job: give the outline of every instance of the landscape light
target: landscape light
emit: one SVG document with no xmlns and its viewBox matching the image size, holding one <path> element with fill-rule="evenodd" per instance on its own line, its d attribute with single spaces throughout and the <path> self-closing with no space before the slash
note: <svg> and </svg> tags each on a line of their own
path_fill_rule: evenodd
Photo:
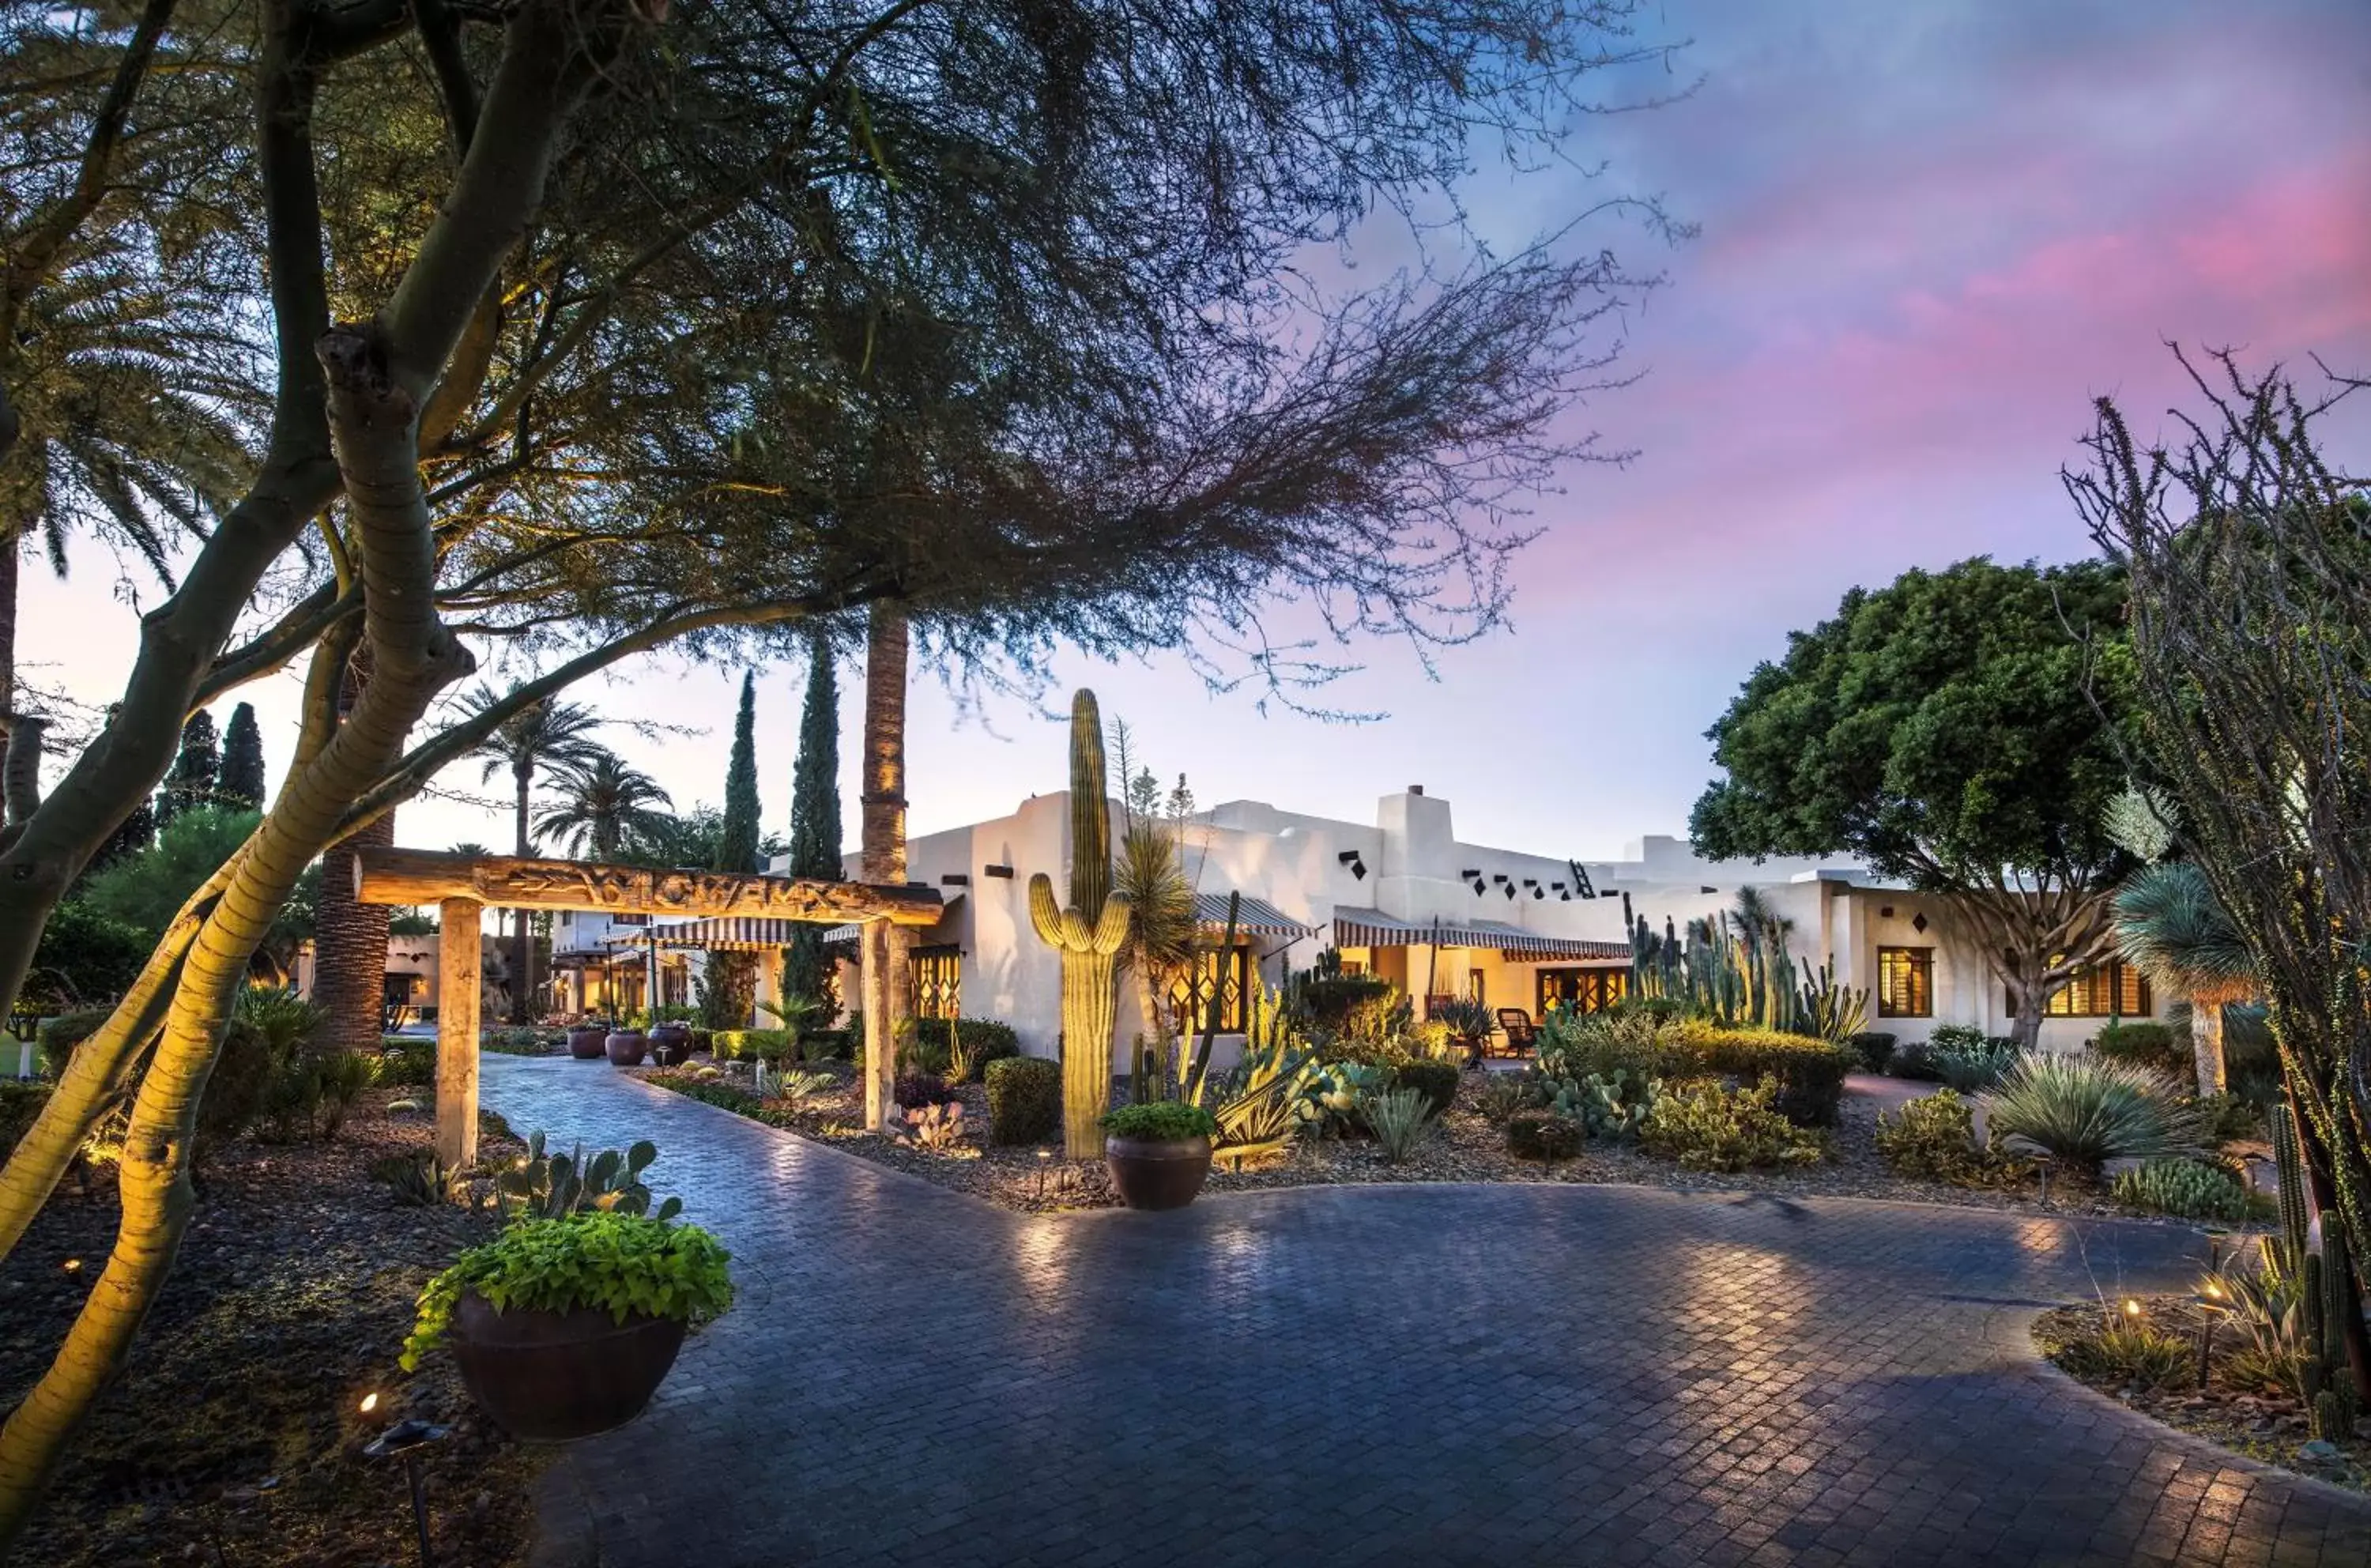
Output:
<svg viewBox="0 0 2371 1568">
<path fill-rule="evenodd" d="M 387 1429 L 362 1449 L 364 1457 L 376 1459 L 399 1456 L 404 1460 L 417 1536 L 419 1558 L 422 1568 L 434 1568 L 434 1559 L 418 1451 L 449 1435 L 450 1428 L 414 1419 L 407 1419 Z"/>
</svg>

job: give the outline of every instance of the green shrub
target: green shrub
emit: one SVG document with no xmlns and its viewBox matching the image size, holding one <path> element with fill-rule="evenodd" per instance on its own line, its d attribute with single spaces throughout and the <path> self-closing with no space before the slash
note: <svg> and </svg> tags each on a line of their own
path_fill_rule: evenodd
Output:
<svg viewBox="0 0 2371 1568">
<path fill-rule="evenodd" d="M 1859 1061 L 1853 1051 L 1827 1042 L 1785 1032 L 1744 1030 L 1687 1031 L 1681 1033 L 1682 1045 L 1702 1068 L 1748 1083 L 1773 1078 L 1776 1083 L 1774 1103 L 1782 1115 L 1802 1127 L 1833 1126 L 1838 1116 L 1845 1077 Z M 1683 1071 L 1663 1076 L 1689 1076 Z"/>
<path fill-rule="evenodd" d="M 1372 1099 L 1367 1109 L 1368 1123 L 1387 1162 L 1396 1164 L 1405 1161 L 1422 1142 L 1434 1123 L 1435 1112 L 1429 1097 L 1422 1088 L 1398 1088 Z"/>
<path fill-rule="evenodd" d="M 801 1052 L 802 1037 L 791 1031 L 781 1029 L 715 1030 L 711 1037 L 711 1054 L 718 1060 L 734 1059 L 761 1061 L 771 1066 L 778 1066 L 797 1057 Z"/>
<path fill-rule="evenodd" d="M 2139 1320 L 2120 1315 L 2105 1315 L 2099 1330 L 2078 1336 L 2061 1348 L 2056 1360 L 2065 1370 L 2077 1377 L 2148 1389 L 2173 1387 L 2189 1380 L 2195 1362 L 2195 1352 L 2188 1342 Z"/>
<path fill-rule="evenodd" d="M 383 1036 L 377 1081 L 384 1087 L 433 1087 L 435 1076 L 435 1044 L 434 1041 L 402 1036 Z"/>
<path fill-rule="evenodd" d="M 1898 1043 L 1886 1066 L 1887 1075 L 1905 1080 L 1940 1082 L 1940 1076 L 1932 1060 L 1932 1047 L 1927 1041 L 1906 1041 Z"/>
<path fill-rule="evenodd" d="M 1583 1139 L 1583 1128 L 1576 1122 L 1545 1110 L 1516 1112 L 1506 1120 L 1507 1150 L 1514 1158 L 1551 1162 L 1578 1155 Z"/>
<path fill-rule="evenodd" d="M 234 1018 L 226 1027 L 215 1061 L 200 1101 L 192 1148 L 193 1157 L 201 1160 L 246 1134 L 255 1122 L 275 1062 L 265 1032 L 242 1019 Z"/>
<path fill-rule="evenodd" d="M 2249 1191 L 2228 1172 L 2218 1167 L 2190 1159 L 2152 1159 L 2117 1178 L 2111 1192 L 2116 1202 L 2131 1207 L 2192 1219 L 2245 1220 L 2251 1212 Z"/>
<path fill-rule="evenodd" d="M 21 1081 L 0 1078 L 0 1159 L 5 1159 L 33 1124 L 52 1090 L 52 1086 L 45 1081 Z"/>
<path fill-rule="evenodd" d="M 317 1136 L 325 1141 L 336 1137 L 350 1110 L 364 1090 L 377 1082 L 377 1061 L 370 1055 L 340 1049 L 322 1054 L 313 1063 L 320 1088 Z"/>
<path fill-rule="evenodd" d="M 64 1076 L 75 1049 L 105 1023 L 114 1009 L 110 1007 L 96 1007 L 74 1010 L 44 1020 L 37 1031 L 36 1043 L 43 1074 L 53 1081 Z"/>
<path fill-rule="evenodd" d="M 2205 1129 L 2195 1108 L 2182 1103 L 2172 1082 L 2137 1065 L 2096 1058 L 2059 1057 L 2040 1054 L 2021 1058 L 2003 1078 L 1989 1101 L 1988 1121 L 1993 1140 L 2017 1152 L 2055 1159 L 2078 1176 L 2093 1178 L 2109 1159 L 2180 1158 L 2203 1152 Z"/>
<path fill-rule="evenodd" d="M 1978 1036 L 1972 1040 L 1931 1047 L 1928 1059 L 1940 1078 L 1950 1089 L 1962 1094 L 1991 1090 L 2021 1055 L 2014 1041 Z"/>
<path fill-rule="evenodd" d="M 1220 1131 L 1214 1115 L 1201 1106 L 1169 1101 L 1155 1101 L 1116 1107 L 1101 1118 L 1101 1124 L 1109 1135 L 1128 1138 L 1160 1141 L 1177 1141 L 1197 1137 L 1215 1138 Z"/>
<path fill-rule="evenodd" d="M 2130 1022 L 2112 1022 L 2101 1028 L 2091 1043 L 2092 1050 L 2107 1060 L 2132 1065 L 2180 1078 L 2195 1074 L 2187 1043 L 2178 1042 L 2172 1029 L 2164 1022 L 2144 1020 Z"/>
<path fill-rule="evenodd" d="M 1538 1071 L 1547 1079 L 1573 1085 L 1592 1075 L 1610 1078 L 1616 1071 L 1627 1071 L 1642 1078 L 1661 1077 L 1674 1068 L 1681 1056 L 1674 1044 L 1681 1027 L 1650 1012 L 1631 1010 L 1581 1015 L 1557 1010 L 1541 1028 L 1535 1058 Z"/>
<path fill-rule="evenodd" d="M 235 1016 L 260 1030 L 276 1061 L 301 1050 L 320 1028 L 325 1015 L 318 1006 L 298 997 L 293 990 L 251 986 L 240 991 L 235 1002 Z"/>
<path fill-rule="evenodd" d="M 416 1320 L 399 1360 L 405 1371 L 416 1370 L 423 1355 L 442 1343 L 455 1308 L 464 1293 L 476 1293 L 496 1309 L 565 1312 L 592 1307 L 607 1310 L 621 1324 L 630 1314 L 676 1319 L 698 1327 L 729 1310 L 733 1298 L 726 1250 L 707 1230 L 618 1212 L 594 1210 L 513 1225 L 492 1241 L 468 1249 L 422 1289 Z"/>
<path fill-rule="evenodd" d="M 1988 1038 L 1980 1027 L 1965 1024 L 1943 1024 L 1933 1027 L 1926 1043 L 1930 1053 L 1963 1050 L 1982 1047 Z"/>
<path fill-rule="evenodd" d="M 1430 1114 L 1436 1117 L 1445 1113 L 1453 1103 L 1462 1078 L 1461 1069 L 1455 1062 L 1431 1059 L 1414 1059 L 1399 1064 L 1393 1071 L 1390 1081 L 1394 1089 L 1416 1090 L 1425 1096 Z"/>
<path fill-rule="evenodd" d="M 497 1054 L 533 1056 L 549 1055 L 561 1041 L 550 1032 L 530 1026 L 508 1026 L 486 1032 L 481 1038 L 482 1049 Z"/>
<path fill-rule="evenodd" d="M 1826 1140 L 1822 1134 L 1800 1126 L 1776 1108 L 1780 1089 L 1775 1078 L 1765 1078 L 1751 1089 L 1729 1090 L 1715 1082 L 1700 1081 L 1669 1090 L 1658 1098 L 1640 1132 L 1641 1142 L 1650 1152 L 1677 1160 L 1685 1169 L 1726 1171 L 1817 1161 L 1826 1157 Z"/>
<path fill-rule="evenodd" d="M 1558 1090 L 1553 1108 L 1579 1121 L 1590 1137 L 1615 1142 L 1635 1141 L 1664 1087 L 1660 1079 L 1640 1078 L 1625 1068 L 1615 1068 L 1610 1078 L 1592 1073 L 1571 1090 Z"/>
<path fill-rule="evenodd" d="M 1478 1109 L 1486 1120 L 1495 1125 L 1504 1125 L 1512 1115 L 1523 1111 L 1544 1107 L 1549 1092 L 1544 1078 L 1533 1068 L 1516 1072 L 1488 1073 L 1477 1097 Z"/>
<path fill-rule="evenodd" d="M 1870 1073 L 1884 1073 L 1895 1049 L 1897 1037 L 1893 1033 L 1879 1032 L 1863 1032 L 1852 1035 L 1846 1044 L 1858 1055 L 1864 1070 Z"/>
<path fill-rule="evenodd" d="M 989 1141 L 1000 1145 L 1017 1146 L 1043 1143 L 1055 1137 L 1061 1127 L 1061 1068 L 1058 1061 L 1024 1056 L 1002 1059 L 989 1064 L 985 1078 L 989 1121 Z"/>
<path fill-rule="evenodd" d="M 1879 1114 L 1875 1138 L 1877 1149 L 1891 1169 L 1907 1177 L 1972 1185 L 1997 1173 L 1998 1161 L 1976 1143 L 1972 1108 L 1958 1093 L 1948 1088 L 1904 1104 L 1898 1112 Z"/>
</svg>

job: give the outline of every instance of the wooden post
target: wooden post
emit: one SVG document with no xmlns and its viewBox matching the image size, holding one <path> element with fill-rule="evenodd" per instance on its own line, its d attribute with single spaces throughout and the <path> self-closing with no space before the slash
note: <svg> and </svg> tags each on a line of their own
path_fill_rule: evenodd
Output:
<svg viewBox="0 0 2371 1568">
<path fill-rule="evenodd" d="M 451 1170 L 475 1163 L 478 1133 L 480 979 L 480 928 L 483 905 L 477 900 L 454 897 L 440 901 L 439 984 L 440 998 L 435 1090 L 437 1158 Z"/>
</svg>

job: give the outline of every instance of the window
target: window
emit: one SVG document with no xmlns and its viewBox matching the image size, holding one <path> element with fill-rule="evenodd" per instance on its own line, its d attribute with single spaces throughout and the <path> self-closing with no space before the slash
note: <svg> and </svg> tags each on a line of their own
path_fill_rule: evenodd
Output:
<svg viewBox="0 0 2371 1568">
<path fill-rule="evenodd" d="M 1879 1017 L 1924 1018 L 1933 1016 L 1933 949 L 1925 947 L 1880 947 L 1878 951 L 1878 1011 Z"/>
<path fill-rule="evenodd" d="M 1485 1001 L 1486 994 L 1486 972 L 1479 968 L 1471 968 L 1469 972 L 1467 995 L 1469 999 L 1477 1002 Z"/>
<path fill-rule="evenodd" d="M 2153 997 L 2145 974 L 2118 960 L 2084 968 L 2051 996 L 2044 1007 L 2044 1017 L 2096 1018 L 2124 1017 L 2147 1017 L 2153 1010 Z"/>
<path fill-rule="evenodd" d="M 946 945 L 918 948 L 914 952 L 911 973 L 915 989 L 914 1014 L 919 1018 L 954 1019 L 960 1014 L 961 951 L 957 946 Z"/>
<path fill-rule="evenodd" d="M 1219 1032 L 1240 1032 L 1243 1028 L 1243 1001 L 1249 986 L 1250 949 L 1240 945 L 1222 952 L 1211 949 L 1199 953 L 1193 972 L 1172 979 L 1167 998 L 1173 1026 L 1180 1035 L 1197 1034 L 1207 1022 L 1212 990 L 1224 983 L 1220 1000 Z"/>
<path fill-rule="evenodd" d="M 1608 1009 L 1626 995 L 1628 973 L 1620 969 L 1543 968 L 1537 972 L 1537 1015 L 1543 1019 L 1556 1007 L 1584 1014 Z"/>
</svg>

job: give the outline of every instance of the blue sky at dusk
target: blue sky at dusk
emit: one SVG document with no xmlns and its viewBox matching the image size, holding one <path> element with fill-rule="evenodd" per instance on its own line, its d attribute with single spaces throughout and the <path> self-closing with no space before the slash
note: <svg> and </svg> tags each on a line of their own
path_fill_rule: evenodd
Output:
<svg viewBox="0 0 2371 1568">
<path fill-rule="evenodd" d="M 1368 666 L 1312 700 L 1390 717 L 1349 725 L 1255 708 L 1252 690 L 1214 697 L 1174 658 L 1116 667 L 1068 657 L 1057 680 L 1093 686 L 1158 772 L 1186 772 L 1203 802 L 1250 796 L 1301 811 L 1368 818 L 1376 796 L 1417 782 L 1454 801 L 1461 836 L 1547 854 L 1605 856 L 1643 832 L 1679 832 L 1709 769 L 1703 732 L 1753 663 L 1832 609 L 1845 588 L 1974 554 L 2064 560 L 2090 551 L 2058 483 L 2097 394 L 2114 394 L 2145 434 L 2181 389 L 2164 339 L 2240 349 L 2248 360 L 2371 372 L 2371 6 L 2355 0 L 1987 3 L 1984 0 L 1676 0 L 1638 18 L 1646 39 L 1691 40 L 1669 79 L 1636 77 L 1628 88 L 1697 86 L 1683 102 L 1577 125 L 1571 156 L 1605 171 L 1482 172 L 1467 194 L 1483 231 L 1510 244 L 1614 192 L 1652 192 L 1701 234 L 1675 248 L 1614 218 L 1588 236 L 1668 282 L 1619 325 L 1635 385 L 1591 397 L 1568 426 L 1639 455 L 1626 469 L 1579 464 L 1532 510 L 1544 536 L 1520 558 L 1511 628 L 1440 655 L 1429 682 L 1405 649 L 1372 644 L 1351 653 Z M 1064 737 L 1057 722 L 1016 698 L 969 713 L 919 669 L 908 744 L 914 832 L 971 822 L 1065 784 Z M 29 559 L 19 649 L 34 680 L 96 704 L 120 688 L 137 629 L 108 556 L 86 546 L 66 585 Z M 705 731 L 615 741 L 686 804 L 720 799 L 738 673 L 653 660 L 578 694 L 608 712 Z M 784 826 L 803 670 L 782 665 L 760 674 L 759 758 L 769 826 Z M 399 836 L 422 846 L 507 838 L 501 817 L 450 798 L 405 807 Z M 287 759 L 298 685 L 287 674 L 254 688 L 274 769 Z M 2328 427 L 2341 466 L 2371 471 L 2371 397 Z M 857 671 L 847 670 L 844 790 L 852 834 Z M 445 781 L 474 793 L 475 769 Z"/>
</svg>

